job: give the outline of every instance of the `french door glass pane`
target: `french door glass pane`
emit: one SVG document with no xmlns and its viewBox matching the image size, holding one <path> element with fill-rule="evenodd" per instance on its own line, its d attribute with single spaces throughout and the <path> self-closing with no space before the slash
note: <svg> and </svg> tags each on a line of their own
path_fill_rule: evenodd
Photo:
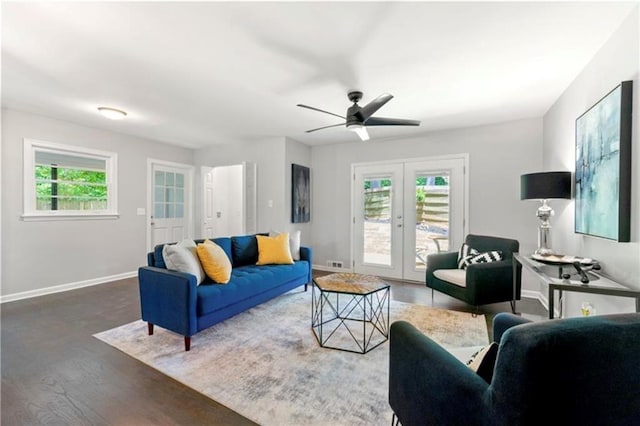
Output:
<svg viewBox="0 0 640 426">
<path fill-rule="evenodd" d="M 391 230 L 392 225 L 391 220 L 392 208 L 392 181 L 387 178 L 364 179 L 364 263 L 383 265 L 391 266 Z"/>
<path fill-rule="evenodd" d="M 426 259 L 428 254 L 443 252 L 449 250 L 449 207 L 450 201 L 449 197 L 450 189 L 449 183 L 450 179 L 449 173 L 440 173 L 436 174 L 417 174 L 416 179 L 415 195 L 416 199 L 415 224 L 416 240 L 416 269 L 426 269 Z"/>
</svg>

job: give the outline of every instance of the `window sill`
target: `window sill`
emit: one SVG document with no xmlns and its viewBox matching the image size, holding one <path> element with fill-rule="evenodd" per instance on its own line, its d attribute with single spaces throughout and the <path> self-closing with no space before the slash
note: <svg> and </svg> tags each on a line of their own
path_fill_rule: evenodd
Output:
<svg viewBox="0 0 640 426">
<path fill-rule="evenodd" d="M 28 214 L 23 214 L 21 217 L 23 221 L 64 221 L 87 220 L 111 220 L 120 218 L 118 213 L 102 213 L 90 214 L 84 213 L 80 214 L 74 213 L 35 213 L 37 214 L 30 213 Z"/>
</svg>

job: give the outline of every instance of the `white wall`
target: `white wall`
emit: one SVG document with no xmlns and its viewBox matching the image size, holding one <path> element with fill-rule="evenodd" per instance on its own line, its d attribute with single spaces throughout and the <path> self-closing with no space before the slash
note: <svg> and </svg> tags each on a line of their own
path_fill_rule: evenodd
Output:
<svg viewBox="0 0 640 426">
<path fill-rule="evenodd" d="M 151 157 L 188 164 L 192 163 L 192 151 L 162 143 L 102 130 L 77 125 L 36 115 L 10 110 L 3 110 L 2 119 L 2 257 L 1 295 L 5 301 L 22 295 L 37 294 L 50 287 L 85 283 L 137 272 L 138 267 L 146 263 L 146 233 L 145 216 L 137 216 L 136 208 L 146 206 L 147 158 Z M 118 153 L 118 203 L 120 218 L 108 220 L 22 221 L 23 197 L 23 137 L 110 151 Z"/>
<path fill-rule="evenodd" d="M 285 183 L 284 187 L 285 191 L 284 197 L 285 199 L 285 214 L 287 217 L 285 231 L 291 232 L 297 230 L 301 230 L 301 245 L 312 245 L 311 232 L 314 221 L 313 209 L 310 222 L 306 223 L 291 223 L 291 208 L 292 194 L 291 196 L 292 187 L 291 174 L 292 164 L 296 164 L 308 167 L 310 167 L 310 178 L 312 185 L 315 178 L 314 171 L 311 167 L 312 163 L 311 155 L 312 151 L 310 147 L 292 139 L 287 138 L 285 146 L 285 157 L 284 162 L 285 172 Z M 311 203 L 313 207 L 314 202 L 313 191 L 311 193 Z"/>
<path fill-rule="evenodd" d="M 198 168 L 198 173 L 196 179 L 196 193 L 200 195 L 201 187 L 199 173 L 199 166 L 218 166 L 239 164 L 245 161 L 256 163 L 257 169 L 257 232 L 266 232 L 286 229 L 286 209 L 287 203 L 285 196 L 285 138 L 272 138 L 250 142 L 240 142 L 229 144 L 221 144 L 195 151 L 194 159 Z M 196 231 L 200 230 L 201 214 L 199 203 L 196 203 Z"/>
<path fill-rule="evenodd" d="M 570 170 L 575 173 L 575 120 L 595 103 L 622 81 L 633 80 L 632 173 L 631 243 L 620 243 L 574 233 L 574 202 L 572 201 L 553 218 L 554 249 L 558 252 L 595 258 L 601 262 L 604 272 L 630 287 L 640 288 L 640 170 L 640 148 L 638 135 L 640 130 L 640 46 L 639 37 L 640 9 L 637 7 L 543 117 L 544 134 L 543 153 L 544 170 Z M 590 301 L 594 304 L 598 313 L 633 311 L 633 299 L 602 297 L 572 293 L 568 293 L 566 314 L 570 316 L 577 315 L 582 301 Z M 547 288 L 540 288 L 545 294 Z"/>
<path fill-rule="evenodd" d="M 405 140 L 356 142 L 336 145 L 318 146 L 312 148 L 313 191 L 312 214 L 313 219 L 312 236 L 315 265 L 326 265 L 326 260 L 342 260 L 345 265 L 351 265 L 350 229 L 351 207 L 350 193 L 352 180 L 350 174 L 352 163 L 394 160 L 465 153 L 469 154 L 470 199 L 469 204 L 469 232 L 474 233 L 501 236 L 518 239 L 521 245 L 521 252 L 532 252 L 537 245 L 537 219 L 534 214 L 538 206 L 520 200 L 520 174 L 540 170 L 542 166 L 542 119 L 530 119 L 494 125 L 437 132 Z"/>
</svg>

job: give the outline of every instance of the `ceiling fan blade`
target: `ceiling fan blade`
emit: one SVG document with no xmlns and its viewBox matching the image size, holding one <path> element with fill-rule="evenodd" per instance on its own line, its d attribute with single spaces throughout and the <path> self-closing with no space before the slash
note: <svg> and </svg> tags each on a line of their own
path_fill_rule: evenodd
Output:
<svg viewBox="0 0 640 426">
<path fill-rule="evenodd" d="M 381 126 L 390 125 L 411 126 L 419 126 L 421 122 L 417 120 L 412 120 L 392 118 L 376 117 L 372 117 L 367 120 L 364 123 L 365 126 Z"/>
<path fill-rule="evenodd" d="M 344 122 L 339 124 L 331 125 L 322 127 L 309 130 L 306 131 L 306 133 L 310 133 L 315 131 L 324 129 L 329 128 L 341 126 L 345 126 Z"/>
<path fill-rule="evenodd" d="M 337 114 L 333 113 L 323 110 L 313 107 L 302 104 L 297 104 L 298 107 L 300 107 L 316 111 L 321 112 L 335 116 L 340 118 L 344 119 L 346 118 Z"/>
<path fill-rule="evenodd" d="M 355 115 L 359 119 L 365 121 L 373 115 L 373 114 L 390 100 L 393 98 L 393 95 L 386 93 L 384 93 L 360 109 Z"/>
</svg>

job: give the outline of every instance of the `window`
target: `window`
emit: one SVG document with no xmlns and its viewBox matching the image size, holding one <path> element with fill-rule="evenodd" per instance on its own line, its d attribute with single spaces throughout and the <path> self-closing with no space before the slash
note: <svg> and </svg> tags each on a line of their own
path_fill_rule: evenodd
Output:
<svg viewBox="0 0 640 426">
<path fill-rule="evenodd" d="M 24 139 L 24 219 L 61 218 L 102 218 L 117 217 L 117 174 L 116 169 L 117 155 L 113 153 L 40 141 Z"/>
</svg>

